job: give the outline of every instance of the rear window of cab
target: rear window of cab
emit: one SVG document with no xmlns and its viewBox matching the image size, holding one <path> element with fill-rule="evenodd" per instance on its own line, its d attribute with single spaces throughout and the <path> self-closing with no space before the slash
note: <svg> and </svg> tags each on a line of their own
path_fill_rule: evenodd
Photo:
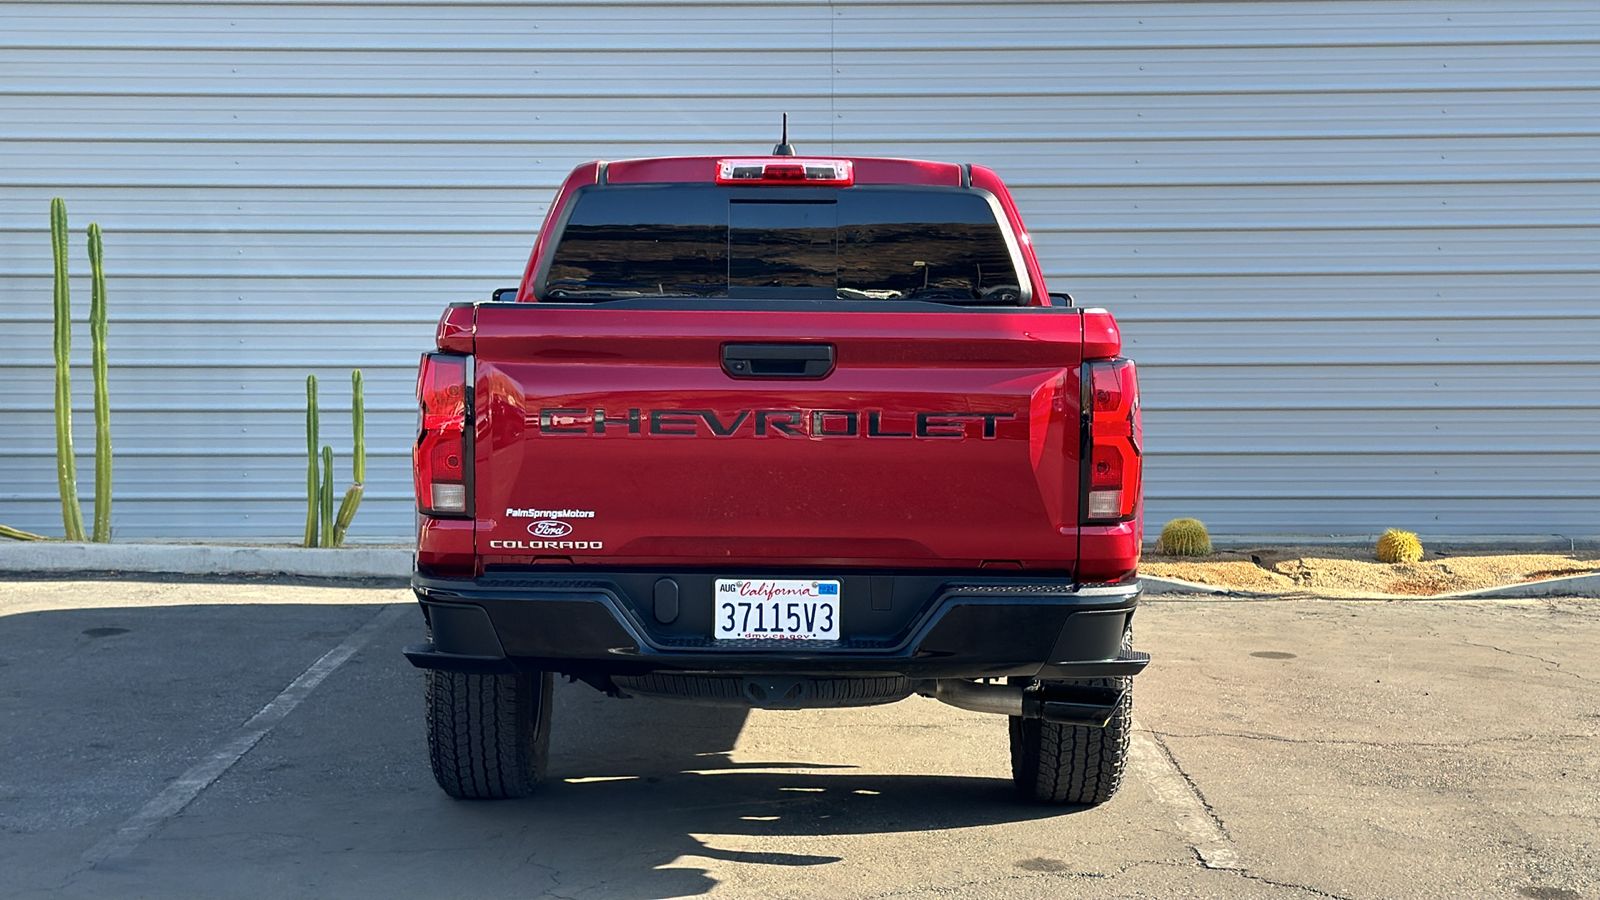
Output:
<svg viewBox="0 0 1600 900">
<path fill-rule="evenodd" d="M 562 303 L 641 297 L 703 297 L 741 299 L 919 300 L 957 303 L 1017 305 L 1027 303 L 1019 253 L 992 196 L 976 189 L 914 186 L 793 187 L 759 188 L 693 184 L 595 185 L 579 190 L 559 225 L 554 249 L 539 282 L 541 299 Z"/>
</svg>

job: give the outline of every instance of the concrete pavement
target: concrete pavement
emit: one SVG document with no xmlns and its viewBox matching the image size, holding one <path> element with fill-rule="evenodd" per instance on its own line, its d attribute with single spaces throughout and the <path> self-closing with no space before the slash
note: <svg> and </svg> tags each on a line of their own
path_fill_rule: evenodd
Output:
<svg viewBox="0 0 1600 900">
<path fill-rule="evenodd" d="M 1566 900 L 1600 896 L 1600 603 L 1572 600 L 1380 603 L 1152 597 L 1137 617 L 1138 644 L 1156 659 L 1138 682 L 1136 716 L 1155 761 L 1142 761 L 1115 800 L 1093 811 L 1021 805 L 1009 798 L 1004 721 L 916 698 L 884 708 L 776 713 L 610 700 L 582 685 L 558 687 L 550 782 L 537 798 L 500 804 L 451 802 L 432 784 L 421 734 L 421 677 L 397 653 L 421 628 L 406 591 L 284 585 L 23 581 L 0 586 L 0 897 L 983 897 L 1527 897 Z M 230 743 L 357 634 L 359 644 L 211 780 L 124 850 L 106 855 L 104 845 L 184 777 L 239 748 Z M 1207 868 L 1197 847 L 1207 840 L 1235 855 L 1239 869 Z"/>
</svg>

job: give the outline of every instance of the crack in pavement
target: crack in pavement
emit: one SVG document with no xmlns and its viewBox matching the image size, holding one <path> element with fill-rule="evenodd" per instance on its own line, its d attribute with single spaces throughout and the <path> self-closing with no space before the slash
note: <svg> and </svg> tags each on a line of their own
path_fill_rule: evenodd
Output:
<svg viewBox="0 0 1600 900">
<path fill-rule="evenodd" d="M 1164 806 L 1186 838 L 1201 864 L 1208 868 L 1241 869 L 1236 847 L 1217 813 L 1157 734 L 1134 722 L 1129 747 L 1129 767 L 1139 776 L 1156 800 Z"/>
<path fill-rule="evenodd" d="M 1348 896 L 1329 892 L 1307 885 L 1277 880 L 1243 869 L 1209 869 L 1198 867 L 1203 871 L 1216 872 L 1224 876 L 1235 876 L 1246 880 L 1271 886 L 1304 892 L 1316 897 L 1329 898 L 1333 900 L 1356 900 Z M 1116 871 L 1116 875 L 1120 876 L 1140 867 L 1160 867 L 1175 868 L 1187 870 L 1197 868 L 1192 864 L 1183 864 L 1162 860 L 1141 860 L 1124 865 Z"/>
<path fill-rule="evenodd" d="M 1195 780 L 1182 766 L 1171 751 L 1155 732 L 1148 732 L 1157 737 L 1157 744 L 1171 762 L 1174 768 L 1189 786 L 1207 814 L 1213 821 L 1224 837 L 1231 841 L 1232 837 L 1219 814 L 1200 788 Z"/>
<path fill-rule="evenodd" d="M 1353 899 L 1313 887 L 1269 878 L 1246 868 L 1240 863 L 1236 846 L 1220 815 L 1191 776 L 1184 769 L 1162 739 L 1164 734 L 1135 723 L 1133 739 L 1130 743 L 1130 762 L 1160 803 L 1166 806 L 1188 839 L 1200 867 L 1207 870 L 1228 872 L 1248 880 L 1271 886 L 1300 891 L 1312 896 L 1341 900 Z M 1123 866 L 1118 875 L 1140 865 L 1173 865 L 1165 862 L 1146 861 Z"/>
<path fill-rule="evenodd" d="M 1344 739 L 1322 739 L 1294 738 L 1267 733 L 1210 732 L 1184 733 L 1150 730 L 1151 734 L 1164 738 L 1228 738 L 1297 744 L 1345 746 L 1363 746 L 1384 749 L 1456 749 L 1495 743 L 1538 741 L 1543 742 L 1592 740 L 1600 738 L 1600 734 L 1520 735 L 1480 738 L 1456 742 L 1393 742 Z"/>
<path fill-rule="evenodd" d="M 1239 871 L 1234 874 L 1244 879 L 1272 886 L 1302 891 L 1317 897 L 1328 898 L 1332 900 L 1356 900 L 1348 895 L 1336 894 L 1308 886 L 1290 882 L 1282 882 L 1246 871 Z"/>
<path fill-rule="evenodd" d="M 522 862 L 523 866 L 541 870 L 550 881 L 554 883 L 555 888 L 547 888 L 541 892 L 540 896 L 554 898 L 558 900 L 576 900 L 569 895 L 556 892 L 556 888 L 561 888 L 565 887 L 560 879 L 560 871 L 557 867 L 546 864 L 535 862 L 534 859 L 540 851 L 534 851 L 524 858 Z"/>
<path fill-rule="evenodd" d="M 1499 652 L 1516 657 L 1524 658 L 1536 661 L 1552 667 L 1554 672 L 1570 676 L 1586 682 L 1596 683 L 1595 680 L 1563 668 L 1562 663 L 1531 654 L 1514 651 L 1492 645 L 1463 640 L 1462 643 L 1470 646 L 1493 650 Z"/>
</svg>

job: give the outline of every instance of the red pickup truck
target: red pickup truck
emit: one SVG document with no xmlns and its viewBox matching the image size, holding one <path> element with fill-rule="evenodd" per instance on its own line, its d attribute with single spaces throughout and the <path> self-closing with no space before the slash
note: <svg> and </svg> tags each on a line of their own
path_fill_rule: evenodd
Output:
<svg viewBox="0 0 1600 900">
<path fill-rule="evenodd" d="M 965 709 L 1009 715 L 1013 781 L 1026 798 L 1090 805 L 1110 799 L 1123 777 L 1131 718 L 1131 680 L 1150 660 L 1130 646 L 1141 541 L 1141 428 L 1136 374 L 1111 315 L 1048 292 L 1023 221 L 999 176 L 982 166 L 894 159 L 775 156 L 640 159 L 579 165 L 552 204 L 518 289 L 446 309 L 418 377 L 421 423 L 414 454 L 419 526 L 414 587 L 428 625 L 428 639 L 404 651 L 426 674 L 427 733 L 433 771 L 445 792 L 464 799 L 524 796 L 546 768 L 554 673 L 612 694 L 764 708 L 842 707 L 896 702 L 916 692 Z"/>
</svg>

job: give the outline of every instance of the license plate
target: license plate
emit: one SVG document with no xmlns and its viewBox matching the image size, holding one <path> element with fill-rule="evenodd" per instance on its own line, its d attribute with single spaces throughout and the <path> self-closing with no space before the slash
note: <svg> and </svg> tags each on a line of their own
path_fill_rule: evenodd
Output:
<svg viewBox="0 0 1600 900">
<path fill-rule="evenodd" d="M 839 640 L 840 581 L 826 580 L 717 579 L 715 586 L 715 638 L 719 640 Z"/>
</svg>

